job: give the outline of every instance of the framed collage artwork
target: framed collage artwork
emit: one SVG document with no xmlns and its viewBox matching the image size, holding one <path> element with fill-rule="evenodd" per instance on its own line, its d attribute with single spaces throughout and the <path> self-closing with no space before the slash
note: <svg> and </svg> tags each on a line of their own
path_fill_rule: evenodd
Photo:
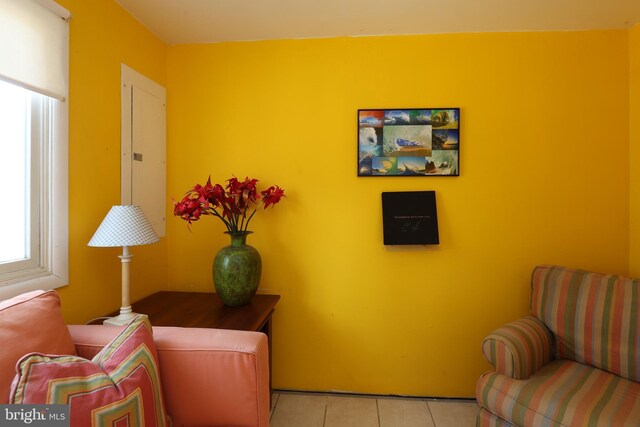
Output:
<svg viewBox="0 0 640 427">
<path fill-rule="evenodd" d="M 358 109 L 358 176 L 459 176 L 460 108 L 422 108 L 418 109 Z"/>
</svg>

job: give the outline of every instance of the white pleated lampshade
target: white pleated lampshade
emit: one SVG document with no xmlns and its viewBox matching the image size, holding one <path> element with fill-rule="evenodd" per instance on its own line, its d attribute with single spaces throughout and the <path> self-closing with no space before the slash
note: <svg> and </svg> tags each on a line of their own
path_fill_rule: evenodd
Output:
<svg viewBox="0 0 640 427">
<path fill-rule="evenodd" d="M 159 239 L 140 207 L 133 205 L 117 205 L 112 207 L 89 242 L 87 246 L 100 247 L 113 247 L 134 246 L 150 244 L 159 241 Z"/>
</svg>

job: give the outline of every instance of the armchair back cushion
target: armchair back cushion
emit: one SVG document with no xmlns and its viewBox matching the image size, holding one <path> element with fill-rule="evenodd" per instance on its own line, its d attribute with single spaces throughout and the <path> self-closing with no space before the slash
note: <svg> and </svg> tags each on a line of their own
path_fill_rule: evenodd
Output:
<svg viewBox="0 0 640 427">
<path fill-rule="evenodd" d="M 0 342 L 2 346 L 0 353 L 0 404 L 8 404 L 11 384 L 16 373 L 16 362 L 27 353 L 38 352 L 45 354 L 56 354 L 75 355 L 75 348 L 68 329 L 64 323 L 60 308 L 60 301 L 57 293 L 53 291 L 33 291 L 5 301 L 0 302 Z"/>
<path fill-rule="evenodd" d="M 614 275 L 606 275 L 554 266 L 539 266 L 533 272 L 532 281 L 531 312 L 550 329 L 555 337 L 555 358 L 572 360 L 605 370 L 636 382 L 640 382 L 640 281 Z"/>
</svg>

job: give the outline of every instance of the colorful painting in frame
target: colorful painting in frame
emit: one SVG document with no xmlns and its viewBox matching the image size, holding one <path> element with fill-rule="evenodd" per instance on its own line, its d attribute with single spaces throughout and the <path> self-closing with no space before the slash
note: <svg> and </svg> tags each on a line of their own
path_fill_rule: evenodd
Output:
<svg viewBox="0 0 640 427">
<path fill-rule="evenodd" d="M 460 108 L 422 108 L 418 109 L 358 109 L 358 176 L 459 176 L 460 116 Z"/>
</svg>

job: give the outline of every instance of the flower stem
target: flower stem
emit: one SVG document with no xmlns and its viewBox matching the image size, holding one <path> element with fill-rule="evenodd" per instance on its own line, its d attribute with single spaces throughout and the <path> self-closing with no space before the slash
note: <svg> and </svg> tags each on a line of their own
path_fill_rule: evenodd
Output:
<svg viewBox="0 0 640 427">
<path fill-rule="evenodd" d="M 245 232 L 247 228 L 249 223 L 258 209 L 263 203 L 263 202 L 261 199 L 260 201 L 256 206 L 246 222 L 246 224 L 244 230 Z"/>
</svg>

